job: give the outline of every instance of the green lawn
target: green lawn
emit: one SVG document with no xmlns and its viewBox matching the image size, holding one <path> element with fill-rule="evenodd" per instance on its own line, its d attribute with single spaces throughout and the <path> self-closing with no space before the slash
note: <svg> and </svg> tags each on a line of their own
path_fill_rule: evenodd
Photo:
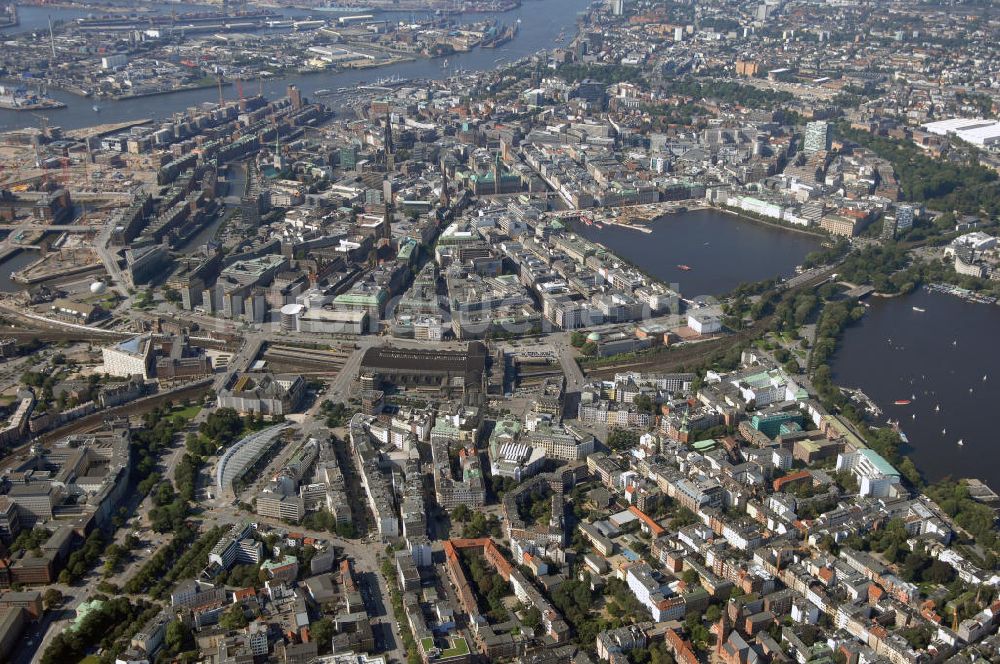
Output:
<svg viewBox="0 0 1000 664">
<path fill-rule="evenodd" d="M 451 637 L 449 640 L 451 644 L 449 648 L 442 650 L 440 657 L 442 659 L 463 656 L 469 653 L 469 647 L 466 641 L 463 637 Z M 421 640 L 421 644 L 425 653 L 435 646 L 433 637 L 426 637 Z"/>
<path fill-rule="evenodd" d="M 193 419 L 200 411 L 203 406 L 195 404 L 185 408 L 181 408 L 173 411 L 171 415 L 180 415 L 189 420 Z"/>
<path fill-rule="evenodd" d="M 469 648 L 467 643 L 463 637 L 456 637 L 451 640 L 452 645 L 449 649 L 443 650 L 441 656 L 444 658 L 463 656 L 469 653 Z"/>
</svg>

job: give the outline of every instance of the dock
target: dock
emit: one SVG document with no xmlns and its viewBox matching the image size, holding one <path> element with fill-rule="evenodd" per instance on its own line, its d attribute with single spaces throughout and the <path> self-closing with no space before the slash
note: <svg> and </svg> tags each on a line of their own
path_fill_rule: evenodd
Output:
<svg viewBox="0 0 1000 664">
<path fill-rule="evenodd" d="M 938 292 L 958 297 L 967 302 L 982 304 L 998 304 L 998 299 L 993 296 L 981 294 L 952 284 L 942 283 L 930 283 L 925 286 L 926 290 L 930 292 Z"/>
<path fill-rule="evenodd" d="M 854 388 L 842 387 L 841 390 L 850 400 L 862 408 L 867 414 L 873 418 L 880 418 L 883 414 L 882 409 L 876 404 L 874 400 L 870 397 L 860 388 Z"/>
</svg>

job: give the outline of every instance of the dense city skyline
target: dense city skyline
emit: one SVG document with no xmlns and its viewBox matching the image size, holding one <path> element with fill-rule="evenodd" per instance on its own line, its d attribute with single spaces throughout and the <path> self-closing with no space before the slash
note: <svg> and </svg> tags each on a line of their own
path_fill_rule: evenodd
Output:
<svg viewBox="0 0 1000 664">
<path fill-rule="evenodd" d="M 434 0 L 189 4 L 138 2 L 0 3 L 0 660 L 18 664 L 191 662 L 637 664 L 970 664 L 999 658 L 998 459 L 988 414 L 999 398 L 1000 270 L 1000 16 L 992 3 L 585 0 Z"/>
</svg>

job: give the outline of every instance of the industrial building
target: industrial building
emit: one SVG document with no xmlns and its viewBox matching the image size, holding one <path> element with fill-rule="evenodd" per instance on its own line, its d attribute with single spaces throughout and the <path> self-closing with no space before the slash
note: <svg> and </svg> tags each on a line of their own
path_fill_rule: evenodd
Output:
<svg viewBox="0 0 1000 664">
<path fill-rule="evenodd" d="M 471 342 L 465 351 L 426 350 L 392 347 L 373 347 L 365 352 L 359 370 L 363 383 L 366 378 L 375 386 L 386 384 L 407 388 L 436 388 L 443 393 L 462 395 L 467 401 L 485 393 L 485 382 L 487 353 L 485 345 L 479 342 Z"/>
</svg>

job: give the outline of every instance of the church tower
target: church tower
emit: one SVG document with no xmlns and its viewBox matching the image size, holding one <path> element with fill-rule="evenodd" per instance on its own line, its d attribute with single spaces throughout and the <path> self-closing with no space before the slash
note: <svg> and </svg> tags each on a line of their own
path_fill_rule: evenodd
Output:
<svg viewBox="0 0 1000 664">
<path fill-rule="evenodd" d="M 391 114 L 387 111 L 385 116 L 384 137 L 384 146 L 386 161 L 386 167 L 389 172 L 394 171 L 394 146 L 392 132 Z"/>
<path fill-rule="evenodd" d="M 447 170 L 443 157 L 439 163 L 440 172 L 441 174 L 442 184 L 440 196 L 440 202 L 442 206 L 446 208 L 450 206 L 450 195 L 448 187 L 449 187 Z"/>
</svg>

